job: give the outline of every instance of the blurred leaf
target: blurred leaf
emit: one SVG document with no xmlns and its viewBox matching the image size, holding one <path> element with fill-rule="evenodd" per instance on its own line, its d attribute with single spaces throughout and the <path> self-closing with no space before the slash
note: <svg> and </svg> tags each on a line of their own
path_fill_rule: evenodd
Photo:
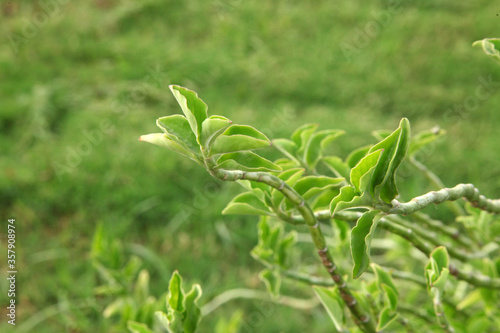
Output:
<svg viewBox="0 0 500 333">
<path fill-rule="evenodd" d="M 180 275 L 177 271 L 174 271 L 171 278 L 169 285 L 169 293 L 167 299 L 167 303 L 170 308 L 181 313 L 184 312 L 184 293 L 182 289 L 182 279 Z"/>
<path fill-rule="evenodd" d="M 349 154 L 346 159 L 346 162 L 349 167 L 349 168 L 353 168 L 368 152 L 371 149 L 372 145 L 368 145 L 356 149 Z"/>
<path fill-rule="evenodd" d="M 215 327 L 214 332 L 215 333 L 238 333 L 243 319 L 243 312 L 240 310 L 236 310 L 233 314 L 229 320 L 230 321 L 227 321 L 223 318 L 219 318 Z"/>
<path fill-rule="evenodd" d="M 233 152 L 257 149 L 270 146 L 271 143 L 266 136 L 251 126 L 241 125 L 231 125 L 219 136 L 215 139 L 210 151 L 210 155 L 214 155 Z"/>
<path fill-rule="evenodd" d="M 328 157 L 323 157 L 322 162 L 338 177 L 342 177 L 346 179 L 349 179 L 350 169 L 348 165 L 342 161 L 342 159 L 336 156 L 326 156 Z"/>
<path fill-rule="evenodd" d="M 201 320 L 201 311 L 197 303 L 202 294 L 201 287 L 197 284 L 195 284 L 190 291 L 186 294 L 185 299 L 185 317 L 183 323 L 185 333 L 195 333 L 198 325 Z"/>
<path fill-rule="evenodd" d="M 379 219 L 381 218 L 380 211 L 375 210 L 365 212 L 358 220 L 355 227 L 352 229 L 351 236 L 351 252 L 354 263 L 353 272 L 353 278 L 356 279 L 360 277 L 362 273 L 366 270 L 370 262 L 370 253 L 371 241 Z"/>
<path fill-rule="evenodd" d="M 221 155 L 217 162 L 216 168 L 230 170 L 257 171 L 268 171 L 277 172 L 282 171 L 281 167 L 262 157 L 254 153 L 249 151 L 239 152 L 225 154 Z"/>
<path fill-rule="evenodd" d="M 149 282 L 150 278 L 149 273 L 147 270 L 143 269 L 139 274 L 134 289 L 134 297 L 137 303 L 141 304 L 146 301 L 149 295 Z"/>
<path fill-rule="evenodd" d="M 408 154 L 410 156 L 414 155 L 427 146 L 446 134 L 446 131 L 439 129 L 435 129 L 431 130 L 428 130 L 420 132 L 412 138 L 409 149 Z"/>
<path fill-rule="evenodd" d="M 472 46 L 481 46 L 486 54 L 495 58 L 500 61 L 500 39 L 498 38 L 486 38 L 486 39 L 475 41 Z"/>
<path fill-rule="evenodd" d="M 263 269 L 259 274 L 259 278 L 263 281 L 266 286 L 267 291 L 271 294 L 273 298 L 277 298 L 280 296 L 281 278 L 280 274 L 278 274 L 275 270 Z"/>
<path fill-rule="evenodd" d="M 298 150 L 298 148 L 297 144 L 293 141 L 287 139 L 283 139 L 279 138 L 281 139 L 276 139 L 272 140 L 272 145 L 282 153 L 288 158 L 293 161 L 294 161 L 299 165 L 301 164 L 300 163 L 297 159 L 296 155 Z"/>
<path fill-rule="evenodd" d="M 398 291 L 396 286 L 390 274 L 381 267 L 375 263 L 371 263 L 371 265 L 374 271 L 376 279 L 377 285 L 378 286 L 380 291 L 383 292 L 383 290 L 381 286 L 383 284 L 392 288 L 395 293 L 398 294 Z"/>
<path fill-rule="evenodd" d="M 456 306 L 457 310 L 464 310 L 472 306 L 476 305 L 480 303 L 482 299 L 481 293 L 479 289 L 475 289 L 477 290 L 473 290 L 470 292 L 464 297 L 462 299 Z"/>
<path fill-rule="evenodd" d="M 170 116 L 164 117 L 157 119 L 157 125 L 167 134 L 167 137 L 175 141 L 186 149 L 198 155 L 200 154 L 200 146 L 196 140 L 196 137 L 192 131 L 190 125 L 188 121 L 184 116 L 180 115 L 174 115 Z"/>
<path fill-rule="evenodd" d="M 202 130 L 200 140 L 202 146 L 209 150 L 210 150 L 211 145 L 215 139 L 227 129 L 232 123 L 228 118 L 221 116 L 215 115 L 209 117 L 203 121 L 202 126 Z"/>
<path fill-rule="evenodd" d="M 183 155 L 191 159 L 201 165 L 203 165 L 197 157 L 193 153 L 182 146 L 173 140 L 169 138 L 166 134 L 162 133 L 154 133 L 152 134 L 143 135 L 138 139 L 143 142 L 147 142 L 161 147 L 166 148 L 175 152 Z"/>
<path fill-rule="evenodd" d="M 180 106 L 189 123 L 193 133 L 197 136 L 198 140 L 201 134 L 202 125 L 203 121 L 207 118 L 207 111 L 208 107 L 198 96 L 195 92 L 183 87 L 176 85 L 170 85 L 169 87 Z"/>
<path fill-rule="evenodd" d="M 393 132 L 389 130 L 377 130 L 372 132 L 372 135 L 376 140 L 381 141 L 385 139 L 387 137 Z"/>
<path fill-rule="evenodd" d="M 154 333 L 153 331 L 149 329 L 147 325 L 133 321 L 128 321 L 127 323 L 127 327 L 130 332 L 133 333 Z"/>
<path fill-rule="evenodd" d="M 345 319 L 344 312 L 344 304 L 342 300 L 334 291 L 330 289 L 325 287 L 313 286 L 314 291 L 330 317 L 335 327 L 338 332 L 347 332 L 344 328 Z"/>
<path fill-rule="evenodd" d="M 257 189 L 254 189 L 251 191 L 240 194 L 233 199 L 226 207 L 223 211 L 222 214 L 226 215 L 231 214 L 263 215 L 273 215 L 269 210 L 262 200 L 263 200 L 263 192 Z"/>
<path fill-rule="evenodd" d="M 170 321 L 167 314 L 165 312 L 161 311 L 157 311 L 156 310 L 155 315 L 158 320 L 160 324 L 163 328 L 168 329 L 170 325 Z"/>
<path fill-rule="evenodd" d="M 286 267 L 286 261 L 290 252 L 292 247 L 296 244 L 298 237 L 297 232 L 294 229 L 285 236 L 283 236 L 279 242 L 277 257 L 278 264 L 282 267 Z"/>
<path fill-rule="evenodd" d="M 327 188 L 334 186 L 338 186 L 345 180 L 342 178 L 335 178 L 324 176 L 308 176 L 302 178 L 294 185 L 294 189 L 306 200 L 310 198 L 319 193 Z"/>
<path fill-rule="evenodd" d="M 344 131 L 340 130 L 324 130 L 313 134 L 305 150 L 305 161 L 310 169 L 314 170 L 317 164 L 321 159 L 323 155 L 323 152 L 328 145 L 330 143 L 345 133 Z"/>
<path fill-rule="evenodd" d="M 303 152 L 311 136 L 316 130 L 318 126 L 318 124 L 305 124 L 296 129 L 292 135 L 291 138 L 298 148 L 298 153 Z"/>
<path fill-rule="evenodd" d="M 391 311 L 395 311 L 397 307 L 398 301 L 398 294 L 396 289 L 386 284 L 382 283 L 380 285 L 384 293 L 385 302 L 388 307 L 389 307 Z"/>
<path fill-rule="evenodd" d="M 434 287 L 441 291 L 443 290 L 447 279 L 449 274 L 449 256 L 446 247 L 442 246 L 435 248 L 431 253 L 429 262 L 426 267 L 426 273 L 427 279 L 429 286 Z"/>
<path fill-rule="evenodd" d="M 399 314 L 394 312 L 389 308 L 384 308 L 381 312 L 379 316 L 379 322 L 377 328 L 377 332 L 380 332 L 387 328 L 398 316 Z"/>
</svg>

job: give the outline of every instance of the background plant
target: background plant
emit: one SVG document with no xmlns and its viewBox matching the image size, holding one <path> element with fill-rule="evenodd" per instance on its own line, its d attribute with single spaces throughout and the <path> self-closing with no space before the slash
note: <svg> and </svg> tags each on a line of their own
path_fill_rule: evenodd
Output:
<svg viewBox="0 0 500 333">
<path fill-rule="evenodd" d="M 33 21 L 50 1 L 12 1 L 1 4 L 0 34 L 5 46 L 0 53 L 0 123 L 2 128 L 0 194 L 0 216 L 17 218 L 23 231 L 20 282 L 21 321 L 27 323 L 49 308 L 51 315 L 31 329 L 40 332 L 109 332 L 110 321 L 101 316 L 107 303 L 93 297 L 93 289 L 102 284 L 88 258 L 95 228 L 100 223 L 113 239 L 121 239 L 128 254 L 131 243 L 146 248 L 159 255 L 167 274 L 160 275 L 155 265 L 143 258 L 142 268 L 149 270 L 151 294 L 158 298 L 165 292 L 172 272 L 179 268 L 188 287 L 199 282 L 204 290 L 202 305 L 227 289 L 264 287 L 256 276 L 261 265 L 248 254 L 258 241 L 254 217 L 238 215 L 220 217 L 220 212 L 240 187 L 218 182 L 194 163 L 153 148 L 144 156 L 144 146 L 134 141 L 140 134 L 153 132 L 154 122 L 144 121 L 175 112 L 175 99 L 165 91 L 172 81 L 199 91 L 215 114 L 223 114 L 243 124 L 251 124 L 271 138 L 287 137 L 301 124 L 312 121 L 320 123 L 320 130 L 329 128 L 327 120 L 349 133 L 330 147 L 332 154 L 344 157 L 356 147 L 376 142 L 369 136 L 372 129 L 396 127 L 402 115 L 409 117 L 415 132 L 438 125 L 449 133 L 418 157 L 439 175 L 447 187 L 466 179 L 490 197 L 499 197 L 497 138 L 499 100 L 496 89 L 472 112 L 463 114 L 455 112 L 445 119 L 445 112 L 474 95 L 480 77 L 499 82 L 498 69 L 480 50 L 470 49 L 471 41 L 494 34 L 499 6 L 486 0 L 460 4 L 446 0 L 439 3 L 403 2 L 399 12 L 362 51 L 347 61 L 338 46 L 388 8 L 385 2 L 290 3 L 283 0 L 264 6 L 252 3 L 197 1 L 172 4 L 168 1 L 100 1 L 68 2 L 39 29 L 36 37 L 21 45 L 18 53 L 11 52 L 8 33 L 22 34 L 27 21 Z M 206 325 L 214 328 L 220 316 L 229 321 L 235 307 L 241 309 L 243 322 L 255 322 L 263 309 L 275 317 L 259 327 L 268 332 L 312 329 L 319 332 L 330 330 L 327 313 L 318 308 L 302 312 L 277 305 L 273 313 L 267 304 L 247 300 L 234 300 L 203 320 Z M 403 164 L 398 174 L 412 176 L 397 184 L 411 198 L 432 188 L 414 168 Z M 77 151 L 90 142 L 92 150 L 69 172 L 59 176 L 53 165 L 75 157 L 67 148 Z M 445 207 L 426 211 L 439 220 L 451 221 L 454 217 Z M 274 148 L 260 151 L 275 160 L 279 153 Z M 281 288 L 285 292 L 298 285 L 283 280 Z M 303 297 L 310 298 L 310 288 L 297 287 Z M 108 120 L 114 130 L 102 131 L 101 122 Z M 97 130 L 102 132 L 101 141 L 92 139 Z M 300 233 L 296 247 L 306 246 Z M 208 207 L 202 204 L 214 196 L 219 195 Z M 2 320 L 0 331 L 11 330 Z M 422 50 L 433 50 L 424 56 Z"/>
</svg>

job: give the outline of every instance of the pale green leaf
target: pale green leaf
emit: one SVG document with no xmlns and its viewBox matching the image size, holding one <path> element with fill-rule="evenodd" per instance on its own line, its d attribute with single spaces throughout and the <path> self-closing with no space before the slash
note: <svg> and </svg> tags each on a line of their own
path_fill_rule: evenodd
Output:
<svg viewBox="0 0 500 333">
<path fill-rule="evenodd" d="M 390 308 L 386 307 L 380 313 L 379 318 L 379 322 L 377 328 L 377 332 L 380 332 L 387 328 L 399 315 L 399 314 L 391 310 Z"/>
<path fill-rule="evenodd" d="M 297 164 L 301 164 L 300 163 L 297 159 L 296 155 L 297 155 L 298 148 L 297 144 L 293 141 L 287 139 L 283 139 L 279 138 L 281 139 L 276 139 L 272 140 L 272 145 L 282 153 L 289 159 L 296 162 Z"/>
<path fill-rule="evenodd" d="M 145 324 L 141 323 L 130 320 L 127 323 L 127 327 L 130 332 L 133 333 L 155 333 Z"/>
<path fill-rule="evenodd" d="M 336 156 L 328 156 L 322 158 L 323 164 L 324 164 L 338 177 L 342 177 L 346 179 L 349 179 L 350 169 L 350 167 L 340 158 Z"/>
<path fill-rule="evenodd" d="M 363 193 L 367 189 L 362 187 L 361 180 L 366 174 L 374 171 L 374 169 L 379 161 L 382 150 L 378 150 L 364 156 L 356 166 L 351 169 L 350 175 L 350 179 L 351 183 L 359 194 Z"/>
<path fill-rule="evenodd" d="M 436 129 L 428 130 L 420 132 L 412 138 L 408 152 L 408 156 L 414 155 L 422 150 L 446 134 L 446 130 Z"/>
<path fill-rule="evenodd" d="M 180 115 L 174 115 L 170 116 L 164 117 L 157 119 L 157 126 L 161 129 L 166 133 L 167 133 L 169 138 L 184 146 L 189 150 L 196 154 L 200 154 L 200 147 L 196 139 L 195 134 L 191 131 L 190 125 L 188 121 L 184 116 Z"/>
<path fill-rule="evenodd" d="M 326 310 L 335 327 L 338 332 L 344 332 L 345 315 L 344 314 L 344 304 L 341 298 L 332 290 L 328 288 L 316 286 L 313 286 L 313 290 Z"/>
<path fill-rule="evenodd" d="M 202 126 L 202 130 L 200 140 L 202 146 L 209 150 L 214 140 L 226 130 L 232 123 L 230 120 L 222 116 L 213 115 L 209 117 L 203 121 Z"/>
<path fill-rule="evenodd" d="M 300 195 L 306 200 L 314 196 L 327 188 L 332 187 L 336 187 L 344 182 L 344 178 L 335 178 L 324 176 L 308 176 L 300 179 L 294 186 L 294 188 L 297 192 Z"/>
<path fill-rule="evenodd" d="M 353 168 L 368 152 L 371 149 L 372 145 L 367 145 L 369 146 L 364 146 L 356 149 L 349 154 L 346 158 L 346 162 L 349 168 Z"/>
<path fill-rule="evenodd" d="M 272 215 L 272 214 L 267 207 L 263 202 L 264 196 L 263 192 L 257 189 L 254 189 L 251 191 L 240 194 L 233 199 L 226 207 L 223 211 L 222 214 L 226 215 L 231 214 L 262 215 Z"/>
<path fill-rule="evenodd" d="M 274 270 L 264 269 L 259 273 L 259 277 L 264 283 L 268 292 L 272 295 L 273 298 L 277 298 L 280 296 L 281 278 L 280 274 Z"/>
<path fill-rule="evenodd" d="M 341 130 L 324 130 L 313 134 L 306 147 L 304 154 L 305 158 L 304 159 L 310 169 L 314 170 L 317 164 L 321 159 L 323 155 L 323 152 L 329 144 L 339 137 L 346 133 Z"/>
<path fill-rule="evenodd" d="M 174 271 L 172 275 L 171 279 L 169 283 L 169 293 L 167 297 L 167 306 L 172 309 L 181 313 L 184 312 L 184 307 L 183 303 L 184 299 L 184 293 L 182 289 L 182 278 L 178 272 L 179 271 Z"/>
<path fill-rule="evenodd" d="M 219 136 L 215 139 L 210 150 L 210 155 L 214 155 L 226 153 L 258 149 L 270 146 L 272 144 L 266 136 L 251 126 L 241 125 L 231 125 Z"/>
<path fill-rule="evenodd" d="M 221 169 L 231 170 L 254 171 L 268 171 L 277 172 L 282 171 L 281 167 L 266 159 L 252 152 L 248 151 L 229 153 L 221 155 L 217 162 L 216 168 Z"/>
<path fill-rule="evenodd" d="M 351 252 L 354 263 L 353 272 L 353 278 L 355 279 L 361 276 L 361 275 L 367 268 L 370 262 L 370 253 L 371 241 L 378 222 L 381 217 L 380 211 L 375 210 L 365 212 L 358 220 L 355 227 L 352 229 L 351 236 Z"/>
<path fill-rule="evenodd" d="M 143 142 L 147 142 L 170 150 L 183 155 L 191 159 L 201 165 L 203 165 L 198 157 L 196 156 L 190 151 L 179 144 L 173 140 L 168 138 L 167 134 L 161 133 L 155 133 L 151 134 L 143 135 L 138 139 Z"/>
<path fill-rule="evenodd" d="M 202 124 L 207 117 L 207 105 L 198 97 L 197 93 L 186 88 L 176 85 L 170 85 L 169 87 L 180 106 L 189 123 L 193 133 L 195 134 L 198 139 L 201 134 Z"/>
<path fill-rule="evenodd" d="M 197 303 L 202 294 L 201 287 L 197 284 L 195 284 L 190 291 L 186 294 L 185 299 L 185 315 L 183 325 L 185 333 L 195 333 L 198 325 L 201 320 L 201 311 Z"/>
<path fill-rule="evenodd" d="M 485 38 L 487 39 L 479 40 L 473 43 L 473 46 L 481 46 L 483 50 L 486 54 L 495 58 L 500 61 L 500 38 Z"/>
</svg>

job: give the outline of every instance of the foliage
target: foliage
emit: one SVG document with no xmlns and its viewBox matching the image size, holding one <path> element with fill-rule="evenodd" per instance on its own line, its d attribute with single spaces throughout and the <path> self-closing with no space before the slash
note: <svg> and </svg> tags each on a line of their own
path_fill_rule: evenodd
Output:
<svg viewBox="0 0 500 333">
<path fill-rule="evenodd" d="M 371 146 L 358 148 L 344 160 L 337 156 L 328 156 L 325 152 L 326 146 L 344 132 L 336 130 L 317 131 L 317 125 L 303 125 L 293 133 L 291 139 L 275 139 L 274 144 L 285 157 L 272 162 L 250 151 L 267 147 L 270 143 L 266 136 L 253 127 L 233 124 L 220 116 L 213 116 L 220 122 L 218 127 L 204 121 L 208 118 L 206 106 L 196 93 L 179 86 L 170 86 L 185 115 L 160 118 L 157 124 L 165 133 L 143 135 L 140 140 L 164 147 L 192 158 L 213 176 L 224 181 L 238 181 L 247 191 L 235 197 L 223 212 L 227 214 L 250 214 L 263 216 L 259 225 L 259 243 L 251 254 L 267 267 L 259 275 L 274 298 L 279 297 L 282 275 L 313 285 L 322 284 L 315 277 L 298 273 L 287 262 L 297 238 L 294 232 L 284 235 L 282 224 L 273 226 L 267 221 L 270 217 L 296 226 L 305 223 L 324 267 L 333 281 L 334 289 L 315 286 L 314 291 L 329 314 L 338 332 L 357 327 L 366 333 L 385 330 L 409 331 L 417 318 L 406 319 L 397 305 L 403 302 L 411 304 L 411 293 L 403 293 L 387 271 L 378 265 L 372 264 L 376 279 L 361 278 L 369 266 L 371 250 L 376 231 L 380 227 L 407 240 L 430 259 L 424 269 L 427 285 L 433 301 L 434 315 L 441 328 L 448 332 L 465 331 L 483 313 L 477 310 L 466 316 L 446 316 L 443 296 L 450 275 L 457 279 L 449 284 L 463 283 L 473 293 L 476 288 L 491 290 L 482 297 L 484 302 L 496 302 L 500 285 L 499 272 L 484 267 L 484 262 L 500 263 L 498 240 L 490 233 L 478 243 L 474 238 L 474 232 L 456 235 L 446 242 L 439 233 L 445 234 L 443 225 L 418 212 L 430 205 L 463 198 L 489 218 L 480 224 L 472 217 L 471 228 L 494 228 L 499 221 L 493 214 L 500 214 L 500 200 L 486 199 L 472 184 L 460 184 L 453 188 L 444 188 L 415 198 L 405 203 L 399 201 L 400 196 L 396 183 L 396 172 L 408 154 L 415 160 L 414 156 L 441 135 L 440 131 L 417 133 L 412 145 L 409 120 L 403 117 L 397 130 L 376 132 L 379 142 Z M 320 221 L 334 218 L 356 223 L 350 232 L 350 248 L 353 264 L 352 279 L 345 280 L 333 258 L 340 258 L 331 252 Z M 498 307 L 480 323 L 493 330 L 498 324 Z M 420 220 L 437 233 L 429 233 L 404 216 L 410 214 L 420 214 Z M 458 312 L 457 299 L 448 300 L 449 311 Z M 403 272 L 397 272 L 398 277 L 415 281 L 421 281 Z M 433 321 L 422 313 L 421 318 L 427 318 L 427 330 L 434 329 Z M 462 243 L 473 244 L 473 248 L 459 248 L 459 237 Z M 344 307 L 352 314 L 351 320 L 345 320 Z M 199 140 L 203 131 L 210 140 Z M 234 152 L 255 157 L 244 158 Z M 451 263 L 449 253 L 458 263 Z M 464 222 L 471 217 L 459 216 Z M 231 160 L 239 162 L 227 164 Z"/>
</svg>

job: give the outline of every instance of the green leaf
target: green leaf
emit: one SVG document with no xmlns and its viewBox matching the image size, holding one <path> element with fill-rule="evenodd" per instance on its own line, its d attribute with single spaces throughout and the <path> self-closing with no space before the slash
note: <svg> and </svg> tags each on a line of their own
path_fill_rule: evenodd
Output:
<svg viewBox="0 0 500 333">
<path fill-rule="evenodd" d="M 351 236 L 351 252 L 354 263 L 353 272 L 353 278 L 357 280 L 367 268 L 370 262 L 370 253 L 371 241 L 378 222 L 381 217 L 380 211 L 375 210 L 365 212 L 358 220 L 355 227 L 352 229 Z"/>
<path fill-rule="evenodd" d="M 259 278 L 263 281 L 266 286 L 267 291 L 274 297 L 272 298 L 277 298 L 280 296 L 281 278 L 280 274 L 274 270 L 264 269 L 259 274 Z"/>
<path fill-rule="evenodd" d="M 446 130 L 436 129 L 428 130 L 420 132 L 412 138 L 408 152 L 409 157 L 410 156 L 414 155 L 430 144 L 434 142 L 438 139 L 446 134 Z"/>
<path fill-rule="evenodd" d="M 185 333 L 195 333 L 198 325 L 201 320 L 201 311 L 197 303 L 202 294 L 201 287 L 197 284 L 195 284 L 190 291 L 186 294 L 185 301 L 185 317 L 183 323 Z"/>
<path fill-rule="evenodd" d="M 294 161 L 298 164 L 301 164 L 300 163 L 297 159 L 297 154 L 298 148 L 297 144 L 293 141 L 287 139 L 283 139 L 279 138 L 281 139 L 276 139 L 272 140 L 272 145 L 282 153 L 288 158 L 293 161 Z"/>
<path fill-rule="evenodd" d="M 255 171 L 266 171 L 277 172 L 282 171 L 281 167 L 262 157 L 250 151 L 241 152 L 229 153 L 221 155 L 217 162 L 216 168 L 221 169 L 232 170 Z"/>
<path fill-rule="evenodd" d="M 426 267 L 426 273 L 428 285 L 431 287 L 434 287 L 441 291 L 444 289 L 444 286 L 449 275 L 449 256 L 446 247 L 440 246 L 433 250 L 430 255 L 430 260 Z"/>
<path fill-rule="evenodd" d="M 130 320 L 127 323 L 127 327 L 130 332 L 133 333 L 155 333 L 150 329 L 148 327 L 148 326 L 142 323 L 137 322 Z"/>
<path fill-rule="evenodd" d="M 214 140 L 226 130 L 232 123 L 228 118 L 222 116 L 214 115 L 204 120 L 202 124 L 202 130 L 200 140 L 202 146 L 209 150 Z"/>
<path fill-rule="evenodd" d="M 396 290 L 391 286 L 390 286 L 383 283 L 381 285 L 380 283 L 381 289 L 382 289 L 384 294 L 385 304 L 393 311 L 397 310 L 398 298 L 398 294 Z"/>
<path fill-rule="evenodd" d="M 335 178 L 324 176 L 308 176 L 302 178 L 295 184 L 294 188 L 303 198 L 307 200 L 326 189 L 333 186 L 334 187 L 338 186 L 345 180 L 342 178 Z"/>
<path fill-rule="evenodd" d="M 376 277 L 377 286 L 378 286 L 380 291 L 383 292 L 382 284 L 389 287 L 393 289 L 393 290 L 397 295 L 399 294 L 396 286 L 390 274 L 381 267 L 375 263 L 371 263 L 371 265 Z"/>
<path fill-rule="evenodd" d="M 157 311 L 156 310 L 155 315 L 158 320 L 160 324 L 163 328 L 168 329 L 170 325 L 170 321 L 167 314 L 165 312 L 161 311 Z"/>
<path fill-rule="evenodd" d="M 198 143 L 194 134 L 191 129 L 188 120 L 184 116 L 180 115 L 173 115 L 171 116 L 164 117 L 157 119 L 157 126 L 163 130 L 167 134 L 167 137 L 175 141 L 187 149 L 191 151 L 195 154 L 200 154 L 200 147 Z"/>
<path fill-rule="evenodd" d="M 314 170 L 317 164 L 321 159 L 323 155 L 323 152 L 328 145 L 328 144 L 332 142 L 339 137 L 346 133 L 345 131 L 339 130 L 324 130 L 313 134 L 310 139 L 304 152 L 305 160 L 310 169 Z"/>
<path fill-rule="evenodd" d="M 346 162 L 349 167 L 349 168 L 353 168 L 368 152 L 371 149 L 372 145 L 368 145 L 356 149 L 349 154 L 346 159 Z"/>
<path fill-rule="evenodd" d="M 297 129 L 295 131 L 292 135 L 291 140 L 295 143 L 297 147 L 303 151 L 308 142 L 310 137 L 316 130 L 319 125 L 317 124 L 307 124 L 303 125 Z"/>
<path fill-rule="evenodd" d="M 139 274 L 136 283 L 134 287 L 134 297 L 137 302 L 137 303 L 141 304 L 145 302 L 149 295 L 149 282 L 150 278 L 149 273 L 147 270 L 143 269 Z"/>
<path fill-rule="evenodd" d="M 409 121 L 405 118 L 403 118 L 398 129 L 394 131 L 391 135 L 371 148 L 368 153 L 371 153 L 380 149 L 384 150 L 377 165 L 374 170 L 370 186 L 370 192 L 374 200 L 378 202 L 381 201 L 389 203 L 399 194 L 396 186 L 395 177 L 396 172 L 403 160 L 410 144 L 410 130 Z"/>
<path fill-rule="evenodd" d="M 392 311 L 390 308 L 386 307 L 381 312 L 379 316 L 379 322 L 376 330 L 379 332 L 385 329 L 397 318 L 399 314 Z"/>
<path fill-rule="evenodd" d="M 498 38 L 486 38 L 486 39 L 475 41 L 472 46 L 481 46 L 486 54 L 495 58 L 500 61 L 500 39 Z"/>
<path fill-rule="evenodd" d="M 342 159 L 336 156 L 326 156 L 328 157 L 323 157 L 322 162 L 338 177 L 342 177 L 349 180 L 350 168 L 346 163 L 344 163 Z"/>
<path fill-rule="evenodd" d="M 251 126 L 241 125 L 231 125 L 219 136 L 215 139 L 210 151 L 210 155 L 214 155 L 233 152 L 257 149 L 267 147 L 272 144 L 266 136 Z"/>
<path fill-rule="evenodd" d="M 371 206 L 371 199 L 366 193 L 361 196 L 359 195 L 354 187 L 349 185 L 341 188 L 340 192 L 337 196 L 333 198 L 330 204 L 330 211 L 333 217 L 335 213 L 344 209 L 355 208 L 366 208 L 367 206 Z"/>
<path fill-rule="evenodd" d="M 154 133 L 152 134 L 142 135 L 139 139 L 140 141 L 145 142 L 151 143 L 158 146 L 165 148 L 185 156 L 191 159 L 201 165 L 203 165 L 199 159 L 195 154 L 168 137 L 165 133 Z"/>
<path fill-rule="evenodd" d="M 373 173 L 374 170 L 380 159 L 381 154 L 383 150 L 377 150 L 363 157 L 357 165 L 351 169 L 350 176 L 350 180 L 356 190 L 359 194 L 363 193 L 366 189 L 361 183 L 362 178 L 368 173 Z"/>
<path fill-rule="evenodd" d="M 254 189 L 251 191 L 240 194 L 233 199 L 226 207 L 223 211 L 222 214 L 226 215 L 231 214 L 262 215 L 272 215 L 272 214 L 264 203 L 264 196 L 263 192 L 258 189 Z"/>
<path fill-rule="evenodd" d="M 197 93 L 186 88 L 176 85 L 170 85 L 169 87 L 180 106 L 189 123 L 193 133 L 199 138 L 201 134 L 202 125 L 203 121 L 207 118 L 207 105 L 198 97 Z"/>
<path fill-rule="evenodd" d="M 286 261 L 291 248 L 296 244 L 298 237 L 298 233 L 294 230 L 293 230 L 284 237 L 280 239 L 278 247 L 277 259 L 278 263 L 281 267 L 285 267 L 286 265 Z"/>
<path fill-rule="evenodd" d="M 171 279 L 169 283 L 169 293 L 167 297 L 167 307 L 172 309 L 181 313 L 184 312 L 184 307 L 183 303 L 184 299 L 184 293 L 182 289 L 182 279 L 178 271 L 174 271 L 172 275 Z"/>
<path fill-rule="evenodd" d="M 372 135 L 376 140 L 381 141 L 385 139 L 387 137 L 392 133 L 390 130 L 377 130 L 372 132 Z"/>
<path fill-rule="evenodd" d="M 295 168 L 283 172 L 277 176 L 282 180 L 285 181 L 286 184 L 293 187 L 303 174 L 305 171 L 305 169 L 299 168 Z M 280 208 L 281 204 L 285 198 L 281 192 L 276 189 L 272 189 L 271 194 L 271 201 L 274 208 Z"/>
<path fill-rule="evenodd" d="M 340 298 L 335 292 L 330 289 L 324 287 L 314 286 L 313 285 L 313 289 L 322 304 L 326 310 L 334 325 L 336 330 L 339 332 L 344 332 L 344 324 L 345 320 L 344 311 L 344 306 L 343 302 Z"/>
</svg>

